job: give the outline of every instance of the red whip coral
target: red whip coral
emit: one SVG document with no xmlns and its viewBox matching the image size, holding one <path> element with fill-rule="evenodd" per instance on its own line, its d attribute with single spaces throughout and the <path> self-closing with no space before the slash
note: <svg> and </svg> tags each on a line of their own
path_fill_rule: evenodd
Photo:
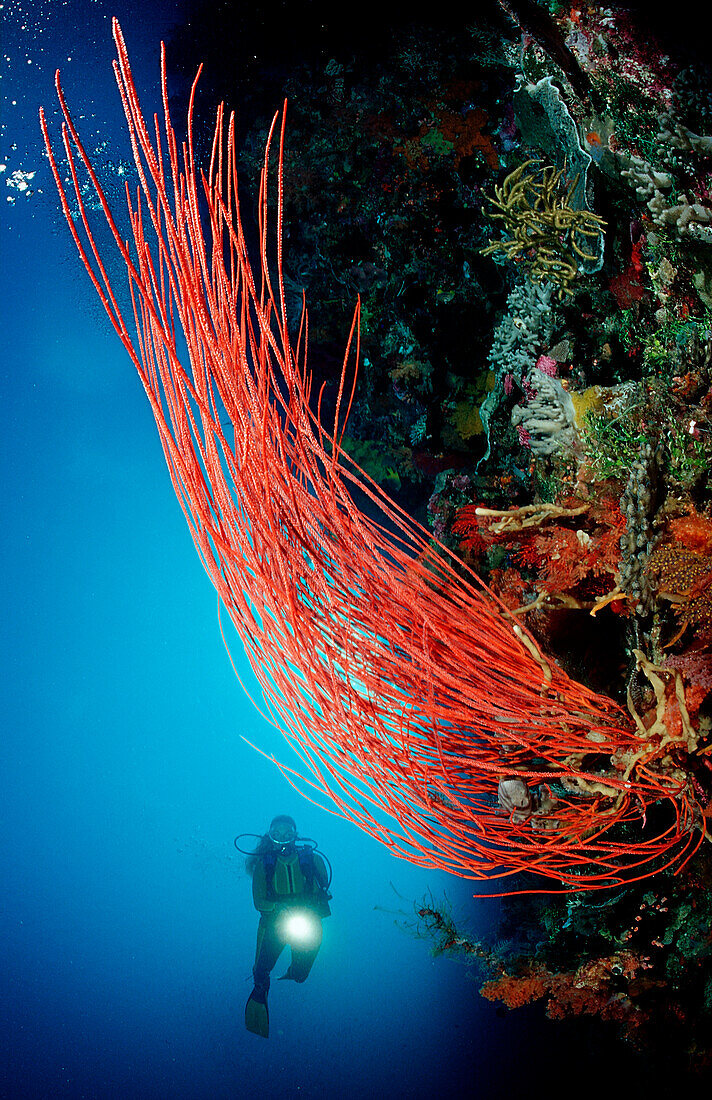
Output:
<svg viewBox="0 0 712 1100">
<path fill-rule="evenodd" d="M 282 180 L 284 116 L 276 116 L 268 139 L 259 197 L 259 255 L 255 275 L 240 217 L 233 119 L 219 106 L 209 167 L 201 173 L 195 167 L 192 120 L 195 85 L 189 105 L 187 141 L 180 145 L 171 122 L 162 50 L 163 118 L 150 128 L 143 118 L 120 27 L 113 22 L 118 58 L 114 65 L 139 178 L 138 195 L 126 194 L 133 244 L 127 246 L 71 117 L 57 78 L 74 216 L 44 119 L 40 123 L 69 229 L 107 313 L 142 381 L 154 415 L 172 482 L 203 564 L 238 630 L 274 720 L 285 730 L 311 779 L 281 765 L 290 780 L 332 797 L 341 811 L 404 858 L 476 879 L 530 870 L 574 888 L 599 887 L 649 874 L 692 851 L 692 804 L 682 781 L 635 765 L 641 741 L 624 710 L 549 665 L 530 636 L 472 571 L 463 576 L 444 555 L 434 585 L 427 532 L 408 517 L 344 454 L 341 445 L 349 402 L 345 359 L 334 426 L 327 432 L 312 405 L 305 315 L 293 342 L 286 315 L 282 269 Z M 496 805 L 499 779 L 514 771 L 532 786 L 566 781 L 547 828 L 515 822 Z M 88 180 L 125 266 L 135 331 L 132 335 L 98 249 L 85 196 Z M 626 840 L 616 827 L 643 819 L 649 804 L 663 799 L 673 810 L 659 834 Z M 277 214 L 273 228 L 267 218 L 268 165 L 274 133 L 279 133 Z M 379 523 L 358 511 L 349 493 L 358 483 L 382 518 Z M 597 762 L 629 753 L 631 768 L 603 778 Z M 277 259 L 273 273 L 267 264 L 268 242 Z"/>
</svg>

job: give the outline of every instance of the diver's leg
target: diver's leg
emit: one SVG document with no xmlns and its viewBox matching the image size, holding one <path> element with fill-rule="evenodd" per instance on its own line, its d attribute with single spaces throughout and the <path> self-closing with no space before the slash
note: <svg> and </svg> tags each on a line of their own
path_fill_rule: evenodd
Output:
<svg viewBox="0 0 712 1100">
<path fill-rule="evenodd" d="M 267 1004 L 267 996 L 270 984 L 270 974 L 284 945 L 277 933 L 275 918 L 267 918 L 263 915 L 259 921 L 255 962 L 253 969 L 254 987 L 245 1007 L 245 1027 L 251 1032 L 265 1038 L 269 1036 L 269 1016 Z"/>
<path fill-rule="evenodd" d="M 299 983 L 306 981 L 320 948 L 323 934 L 322 923 L 319 919 L 313 942 L 307 947 L 292 947 L 292 956 L 290 965 L 283 978 L 293 980 Z"/>
<path fill-rule="evenodd" d="M 260 997 L 266 999 L 270 984 L 270 975 L 284 946 L 284 942 L 278 934 L 275 919 L 262 914 L 258 927 L 255 961 L 253 972 L 255 991 Z"/>
</svg>

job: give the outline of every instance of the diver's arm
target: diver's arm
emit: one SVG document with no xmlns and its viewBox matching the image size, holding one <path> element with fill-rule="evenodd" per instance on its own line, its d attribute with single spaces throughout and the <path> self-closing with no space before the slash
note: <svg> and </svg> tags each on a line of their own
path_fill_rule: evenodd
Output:
<svg viewBox="0 0 712 1100">
<path fill-rule="evenodd" d="M 316 882 L 321 889 L 327 891 L 328 878 L 329 878 L 325 863 L 319 854 L 315 852 L 313 857 L 314 863 L 314 873 Z"/>
<path fill-rule="evenodd" d="M 263 913 L 273 912 L 275 906 L 275 901 L 267 897 L 267 885 L 265 869 L 261 860 L 258 860 L 253 873 L 252 882 L 253 901 L 256 909 Z"/>
</svg>

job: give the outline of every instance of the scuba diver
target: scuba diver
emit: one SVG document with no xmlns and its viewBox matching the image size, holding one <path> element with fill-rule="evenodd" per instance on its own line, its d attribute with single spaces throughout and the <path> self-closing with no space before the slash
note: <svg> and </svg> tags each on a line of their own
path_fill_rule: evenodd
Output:
<svg viewBox="0 0 712 1100">
<path fill-rule="evenodd" d="M 287 970 L 279 980 L 293 980 L 302 984 L 308 976 L 322 943 L 322 919 L 330 914 L 330 875 L 327 871 L 327 860 L 318 853 L 312 841 L 297 847 L 297 827 L 292 817 L 281 815 L 274 818 L 267 833 L 261 837 L 255 850 L 247 855 L 246 868 L 251 875 L 254 906 L 260 912 L 255 961 L 253 969 L 254 987 L 245 1007 L 245 1023 L 247 1030 L 267 1039 L 269 1032 L 269 1019 L 267 1003 L 271 972 L 285 946 L 291 946 L 291 960 Z"/>
</svg>

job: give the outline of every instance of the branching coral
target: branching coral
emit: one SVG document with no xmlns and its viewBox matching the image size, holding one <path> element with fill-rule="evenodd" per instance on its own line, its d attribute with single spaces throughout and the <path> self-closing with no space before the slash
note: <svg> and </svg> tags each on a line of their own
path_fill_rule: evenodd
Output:
<svg viewBox="0 0 712 1100">
<path fill-rule="evenodd" d="M 659 167 L 655 167 L 646 159 L 636 154 L 628 156 L 617 154 L 625 164 L 620 173 L 635 190 L 639 199 L 645 203 L 653 222 L 660 227 L 669 227 L 683 237 L 689 237 L 701 243 L 712 243 L 712 208 L 699 198 L 688 198 L 687 192 L 692 181 L 681 183 L 678 168 L 678 150 L 709 158 L 712 147 L 712 137 L 697 135 L 682 125 L 669 108 L 658 119 L 659 131 L 653 143 L 651 156 Z"/>
<path fill-rule="evenodd" d="M 591 250 L 592 242 L 598 242 L 606 224 L 605 220 L 587 210 L 573 209 L 571 201 L 578 184 L 578 176 L 568 185 L 563 172 L 550 166 L 527 172 L 528 167 L 539 162 L 531 158 L 511 172 L 495 190 L 495 197 L 488 199 L 496 211 L 489 216 L 494 220 L 501 220 L 507 237 L 500 241 L 492 241 L 483 251 L 483 256 L 503 251 L 507 259 L 526 263 L 532 278 L 555 284 L 560 297 L 573 294 L 572 285 L 578 274 L 580 262 L 595 262 L 598 256 Z"/>
<path fill-rule="evenodd" d="M 654 223 L 660 227 L 670 227 L 682 236 L 688 236 L 702 243 L 712 243 L 712 209 L 695 200 L 690 201 L 684 192 L 678 193 L 676 201 L 672 198 L 674 183 L 673 177 L 669 172 L 656 170 L 643 158 L 633 154 L 628 160 L 628 166 L 621 171 L 621 175 L 627 179 L 641 201 L 645 203 Z"/>
</svg>

